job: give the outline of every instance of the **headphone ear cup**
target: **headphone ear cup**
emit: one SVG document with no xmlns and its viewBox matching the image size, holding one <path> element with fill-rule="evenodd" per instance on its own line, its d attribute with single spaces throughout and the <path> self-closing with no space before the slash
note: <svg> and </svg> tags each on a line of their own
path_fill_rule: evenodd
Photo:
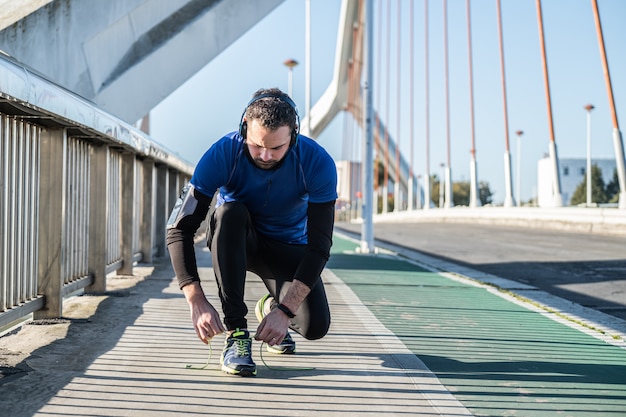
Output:
<svg viewBox="0 0 626 417">
<path fill-rule="evenodd" d="M 297 120 L 297 122 L 293 130 L 292 131 L 291 141 L 290 146 L 294 146 L 297 145 L 299 133 L 299 120 Z M 297 109 L 296 111 L 296 116 L 297 114 Z"/>
<path fill-rule="evenodd" d="M 298 133 L 297 129 L 295 129 L 292 131 L 291 140 L 290 146 L 294 146 L 297 145 L 298 137 Z"/>
<path fill-rule="evenodd" d="M 243 139 L 246 139 L 247 133 L 247 121 L 242 121 L 240 128 L 240 132 L 239 132 Z"/>
</svg>

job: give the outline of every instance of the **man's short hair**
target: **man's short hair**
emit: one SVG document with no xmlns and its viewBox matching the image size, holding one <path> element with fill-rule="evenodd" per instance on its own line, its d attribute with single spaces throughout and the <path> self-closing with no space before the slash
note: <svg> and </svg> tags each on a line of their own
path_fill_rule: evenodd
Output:
<svg viewBox="0 0 626 417">
<path fill-rule="evenodd" d="M 297 131 L 298 118 L 297 109 L 292 105 L 293 101 L 289 97 L 289 96 L 277 88 L 271 88 L 269 89 L 260 89 L 254 95 L 252 101 L 245 110 L 244 114 L 246 121 L 256 120 L 264 127 L 272 131 L 284 126 L 289 126 L 292 131 Z M 255 98 L 263 95 L 269 95 L 269 96 L 254 100 Z"/>
</svg>

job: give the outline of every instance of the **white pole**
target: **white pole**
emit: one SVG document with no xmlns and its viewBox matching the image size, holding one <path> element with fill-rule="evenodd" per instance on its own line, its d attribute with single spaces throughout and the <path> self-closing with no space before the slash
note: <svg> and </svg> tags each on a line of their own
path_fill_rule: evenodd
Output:
<svg viewBox="0 0 626 417">
<path fill-rule="evenodd" d="M 439 185 L 439 208 L 443 208 L 444 206 L 444 186 L 445 168 L 445 164 L 441 163 L 440 165 L 441 169 Z"/>
<path fill-rule="evenodd" d="M 411 211 L 415 209 L 414 198 L 415 200 L 414 190 L 415 184 L 413 175 L 411 175 L 408 180 L 408 188 L 407 193 L 408 191 L 407 202 L 407 211 Z"/>
<path fill-rule="evenodd" d="M 400 188 L 400 182 L 398 177 L 399 173 L 398 171 L 396 174 L 396 180 L 394 184 L 394 208 L 393 212 L 399 212 L 400 210 L 401 203 Z"/>
<path fill-rule="evenodd" d="M 416 184 L 416 209 L 422 209 L 425 207 L 424 200 L 424 194 L 422 191 L 422 186 L 421 175 L 418 175 L 415 180 Z"/>
<path fill-rule="evenodd" d="M 445 172 L 445 192 L 444 207 L 449 208 L 454 207 L 453 198 L 451 167 L 446 165 Z"/>
<path fill-rule="evenodd" d="M 610 106 L 613 125 L 613 137 L 616 161 L 616 166 L 620 190 L 619 195 L 619 203 L 618 207 L 621 209 L 626 209 L 626 160 L 624 154 L 624 149 L 622 137 L 619 127 L 615 103 L 614 99 L 604 41 L 598 7 L 597 0 L 592 0 L 592 4 L 596 29 L 602 61 L 605 81 L 609 98 L 609 102 Z"/>
<path fill-rule="evenodd" d="M 482 205 L 479 198 L 479 190 L 477 182 L 478 182 L 477 171 L 477 162 L 474 154 L 472 154 L 470 164 L 470 207 L 474 208 Z"/>
<path fill-rule="evenodd" d="M 512 191 L 511 158 L 510 151 L 506 149 L 504 155 L 505 177 L 505 194 L 504 207 L 511 207 L 516 206 L 512 195 Z"/>
<path fill-rule="evenodd" d="M 552 201 L 551 203 L 553 207 L 563 207 L 563 199 L 561 191 L 561 187 L 559 173 L 559 164 L 557 154 L 557 149 L 555 141 L 551 140 L 549 144 L 549 157 L 551 162 L 552 174 Z"/>
<path fill-rule="evenodd" d="M 288 67 L 288 95 L 293 99 L 294 99 L 292 94 L 293 92 L 293 67 L 298 66 L 298 62 L 293 59 L 289 59 L 284 62 L 284 65 Z"/>
<path fill-rule="evenodd" d="M 524 131 L 518 130 L 516 133 L 518 138 L 517 141 L 517 145 L 516 180 L 516 201 L 518 206 L 522 206 L 521 197 L 521 137 Z"/>
<path fill-rule="evenodd" d="M 589 104 L 584 107 L 587 112 L 587 146 L 586 181 L 586 205 L 589 206 L 592 204 L 592 192 L 591 161 L 591 112 L 594 108 L 594 105 Z"/>
<path fill-rule="evenodd" d="M 372 253 L 375 251 L 374 244 L 373 221 L 373 207 L 374 203 L 373 192 L 373 157 L 374 153 L 373 116 L 373 96 L 372 92 L 373 78 L 373 0 L 366 0 L 366 15 L 364 47 L 364 60 L 365 64 L 363 81 L 364 113 L 365 141 L 365 149 L 363 165 L 364 172 L 363 199 L 363 213 L 362 236 L 360 244 L 361 252 L 366 253 Z"/>
<path fill-rule="evenodd" d="M 613 138 L 614 146 L 616 157 L 616 165 L 618 176 L 618 180 L 620 187 L 618 208 L 622 209 L 626 209 L 626 163 L 623 142 L 621 132 L 617 127 L 613 131 Z"/>
<path fill-rule="evenodd" d="M 516 183 L 516 202 L 518 206 L 521 206 L 521 191 L 520 193 L 521 185 L 521 156 L 520 158 L 521 152 L 521 140 L 519 136 L 518 135 L 517 146 L 517 156 Z"/>
<path fill-rule="evenodd" d="M 306 18 L 305 27 L 305 112 L 307 123 L 305 130 L 305 134 L 311 136 L 311 117 L 310 113 L 311 107 L 311 0 L 306 0 L 305 7 Z"/>
</svg>

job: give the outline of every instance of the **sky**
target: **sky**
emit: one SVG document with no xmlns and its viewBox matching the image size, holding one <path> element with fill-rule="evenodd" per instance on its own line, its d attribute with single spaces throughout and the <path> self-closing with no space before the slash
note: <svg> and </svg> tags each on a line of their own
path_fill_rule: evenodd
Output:
<svg viewBox="0 0 626 417">
<path fill-rule="evenodd" d="M 373 0 L 375 12 L 373 98 L 375 109 L 386 123 L 393 139 L 399 138 L 403 154 L 409 161 L 412 136 L 414 172 L 425 176 L 427 137 L 429 145 L 430 174 L 442 175 L 440 165 L 450 156 L 452 181 L 469 181 L 472 132 L 466 0 L 448 0 L 446 20 L 442 0 L 428 0 L 428 62 L 425 58 L 425 0 L 414 0 L 412 51 L 409 0 Z M 521 201 L 527 201 L 537 194 L 537 163 L 549 150 L 550 132 L 537 17 L 536 0 L 501 0 L 506 102 L 503 89 L 496 0 L 470 0 L 473 77 L 474 134 L 478 179 L 489 184 L 495 203 L 501 203 L 505 197 L 504 167 L 507 133 L 513 171 L 513 196 L 517 195 L 516 173 L 519 165 Z M 237 129 L 244 106 L 258 88 L 276 87 L 288 91 L 288 70 L 283 61 L 294 58 L 300 64 L 293 69 L 293 97 L 303 117 L 305 109 L 305 0 L 286 0 L 150 112 L 150 134 L 153 139 L 194 165 L 210 145 L 226 133 Z M 591 104 L 595 107 L 591 114 L 591 157 L 614 159 L 613 126 L 593 15 L 591 0 L 542 0 L 542 9 L 554 135 L 558 158 L 587 158 L 587 117 L 584 105 Z M 313 105 L 332 81 L 341 0 L 311 0 L 311 93 Z M 626 0 L 598 0 L 618 121 L 626 123 L 626 24 Z M 353 134 L 359 131 L 351 117 L 341 113 L 317 139 L 336 160 L 358 159 L 362 153 L 362 138 Z M 447 24 L 448 53 L 447 58 L 449 106 L 446 110 L 444 20 Z M 413 63 L 413 92 L 410 87 L 411 59 Z M 426 95 L 426 67 L 428 71 L 428 113 Z M 514 132 L 523 131 L 521 138 Z"/>
</svg>

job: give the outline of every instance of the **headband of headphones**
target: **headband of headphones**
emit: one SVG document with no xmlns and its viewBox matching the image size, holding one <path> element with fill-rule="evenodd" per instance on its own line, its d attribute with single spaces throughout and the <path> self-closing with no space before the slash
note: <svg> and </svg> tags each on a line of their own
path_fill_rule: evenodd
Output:
<svg viewBox="0 0 626 417">
<path fill-rule="evenodd" d="M 271 93 L 264 93 L 252 98 L 247 104 L 243 112 L 240 120 L 239 131 L 240 135 L 245 139 L 247 134 L 247 123 L 245 120 L 245 115 L 249 106 L 258 101 L 265 98 L 275 98 L 289 105 L 294 111 L 296 118 L 295 123 L 295 127 L 292 132 L 291 137 L 291 141 L 290 146 L 296 145 L 299 132 L 300 121 L 298 112 L 297 107 L 293 100 L 289 96 L 285 94 Z"/>
</svg>

